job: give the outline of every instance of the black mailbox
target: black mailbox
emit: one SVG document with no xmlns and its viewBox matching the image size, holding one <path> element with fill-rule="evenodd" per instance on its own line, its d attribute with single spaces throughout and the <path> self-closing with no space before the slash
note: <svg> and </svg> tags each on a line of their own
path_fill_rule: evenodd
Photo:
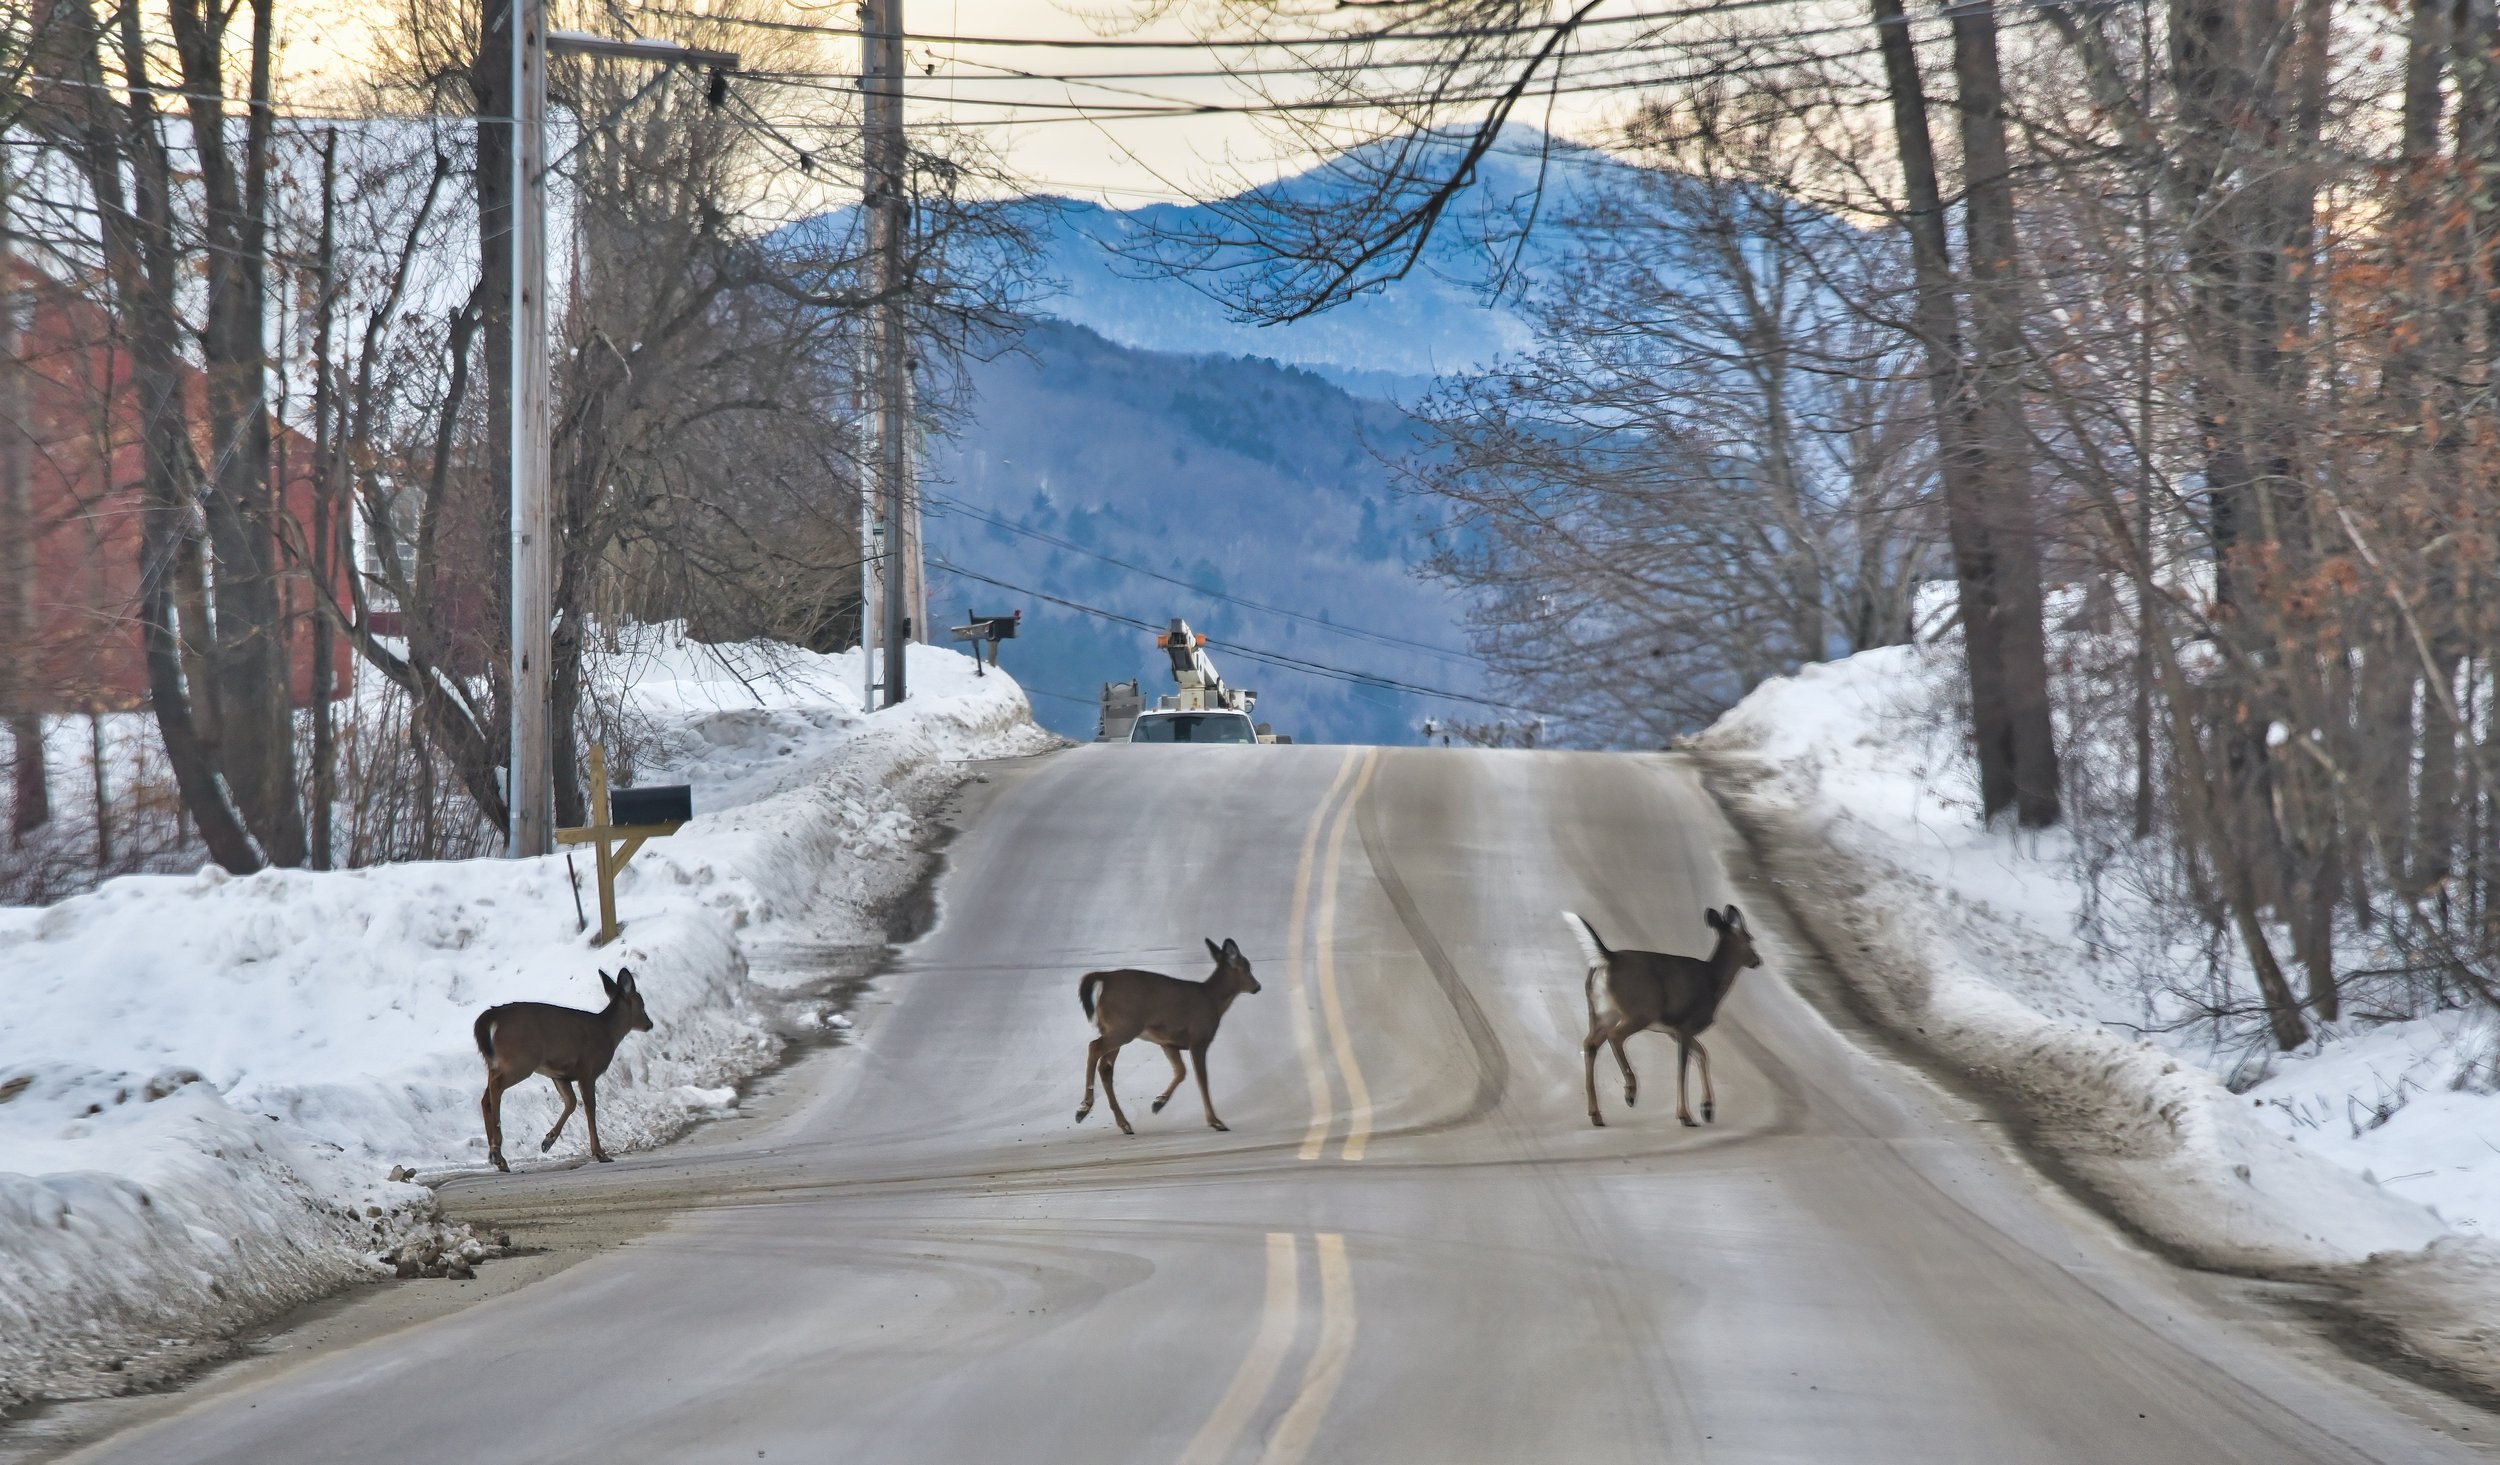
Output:
<svg viewBox="0 0 2500 1465">
<path fill-rule="evenodd" d="M 610 793 L 610 824 L 617 826 L 638 826 L 683 822 L 692 819 L 690 787 L 685 785 L 662 785 L 613 789 Z"/>
</svg>

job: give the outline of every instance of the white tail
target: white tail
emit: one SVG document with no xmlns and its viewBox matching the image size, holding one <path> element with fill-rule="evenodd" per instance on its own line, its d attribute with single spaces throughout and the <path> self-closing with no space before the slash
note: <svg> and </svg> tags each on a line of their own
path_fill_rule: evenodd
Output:
<svg viewBox="0 0 2500 1465">
<path fill-rule="evenodd" d="M 1603 969 L 1607 964 L 1608 952 L 1588 922 L 1576 913 L 1567 910 L 1560 913 L 1583 952 L 1586 967 L 1591 971 Z"/>
</svg>

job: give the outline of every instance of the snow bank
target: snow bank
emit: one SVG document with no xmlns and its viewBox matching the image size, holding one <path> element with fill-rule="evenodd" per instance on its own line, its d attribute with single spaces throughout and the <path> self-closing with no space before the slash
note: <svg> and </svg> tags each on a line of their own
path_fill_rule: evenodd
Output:
<svg viewBox="0 0 2500 1465">
<path fill-rule="evenodd" d="M 514 999 L 600 1006 L 597 969 L 634 968 L 658 1028 L 627 1040 L 601 1087 L 601 1139 L 612 1151 L 657 1144 L 734 1101 L 738 1084 L 777 1057 L 773 988 L 747 961 L 759 938 L 875 942 L 874 910 L 908 885 L 917 864 L 918 809 L 955 780 L 953 760 L 1048 747 L 1015 683 L 946 650 L 912 649 L 913 699 L 894 711 L 862 711 L 857 659 L 759 647 L 703 648 L 645 627 L 607 654 L 607 677 L 648 742 L 639 781 L 691 783 L 698 817 L 672 838 L 647 845 L 619 881 L 623 935 L 601 951 L 579 930 L 564 858 L 402 864 L 347 872 L 127 877 L 50 908 L 0 911 L 0 1220 L 0 1403 L 134 1386 L 223 1332 L 382 1268 L 382 1255 L 432 1217 L 432 1191 L 391 1176 L 483 1164 L 472 1019 L 482 1007 Z M 506 1096 L 507 1151 L 520 1162 L 557 1112 L 551 1086 L 533 1083 Z M 576 1118 L 552 1158 L 577 1159 L 587 1142 Z M 596 912 L 584 857 L 582 900 Z"/>
<path fill-rule="evenodd" d="M 2500 1250 L 2476 1235 L 2500 1227 L 2500 1099 L 2470 1078 L 2491 1064 L 2491 1019 L 2463 1012 L 2393 1024 L 2326 1027 L 2303 1053 L 2257 1060 L 2191 1021 L 2158 974 L 2219 956 L 2162 929 L 2123 881 L 2089 881 L 2066 831 L 2023 833 L 1981 827 L 1961 704 L 1959 644 L 1880 649 L 1764 684 L 1691 744 L 1853 996 L 1884 1026 L 2012 1098 L 2039 1145 L 2146 1237 L 2205 1265 L 2341 1281 L 2355 1311 L 2396 1347 L 2500 1386 Z"/>
<path fill-rule="evenodd" d="M 1844 974 L 1883 1021 L 2026 1101 L 2048 1146 L 2100 1188 L 2132 1223 L 2173 1248 L 2221 1265 L 2258 1269 L 2353 1262 L 2387 1250 L 2416 1251 L 2447 1232 L 2439 1217 L 2266 1121 L 2264 1102 L 2233 1093 L 2186 1043 L 2170 1048 L 2133 1031 L 2162 1026 L 2133 979 L 2144 963 L 2085 939 L 2114 925 L 2085 919 L 2086 892 L 2063 834 L 1994 832 L 1979 826 L 1955 707 L 1958 647 L 1888 647 L 1763 685 L 1697 740 L 1755 818 L 1775 817 L 1830 853 L 1800 879 L 1796 899 L 1843 957 Z"/>
</svg>

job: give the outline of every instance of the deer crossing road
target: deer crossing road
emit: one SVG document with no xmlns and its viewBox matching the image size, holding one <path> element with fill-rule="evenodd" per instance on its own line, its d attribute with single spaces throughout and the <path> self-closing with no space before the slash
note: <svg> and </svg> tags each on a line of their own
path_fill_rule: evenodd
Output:
<svg viewBox="0 0 2500 1465">
<path fill-rule="evenodd" d="M 1821 977 L 1763 889 L 1743 883 L 1732 839 L 1688 767 L 1672 757 L 1433 750 L 1102 746 L 997 767 L 947 856 L 936 926 L 900 955 L 850 1046 L 806 1059 L 788 1112 L 728 1138 L 590 1167 L 456 1181 L 447 1208 L 516 1218 L 640 1206 L 670 1213 L 640 1238 L 470 1308 L 215 1387 L 91 1448 L 94 1460 L 182 1462 L 1232 1462 L 2178 1462 L 2187 1465 L 2490 1459 L 2441 1431 L 2463 1408 L 2347 1362 L 2256 1286 L 2189 1274 L 2143 1254 L 2029 1171 L 1979 1112 L 1830 1020 L 1809 996 Z M 1739 980 L 1712 1030 L 1717 1122 L 1681 1128 L 1664 1085 L 1592 1129 L 1583 1094 L 1584 962 L 1558 912 L 1575 909 L 1619 946 L 1704 953 L 1706 908 L 1741 899 L 1765 962 Z M 1207 938 L 1239 940 L 1263 986 L 1233 1003 L 1211 1052 L 1213 1098 L 1232 1132 L 1213 1133 L 1188 1095 L 1146 1112 L 1168 1075 L 1151 1046 L 1121 1076 L 1137 1136 L 1070 1120 L 1090 1029 L 1075 999 L 1079 973 L 1127 964 L 1202 978 Z M 1634 1061 L 1667 1072 L 1673 1040 L 1640 1034 Z"/>
</svg>

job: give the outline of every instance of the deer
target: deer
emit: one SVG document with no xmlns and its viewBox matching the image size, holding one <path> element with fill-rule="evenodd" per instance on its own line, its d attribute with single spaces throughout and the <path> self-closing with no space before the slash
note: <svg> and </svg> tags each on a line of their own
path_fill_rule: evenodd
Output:
<svg viewBox="0 0 2500 1465">
<path fill-rule="evenodd" d="M 472 1031 L 486 1067 L 486 1084 L 481 1104 L 491 1164 L 500 1172 L 510 1173 L 504 1154 L 500 1112 L 504 1092 L 535 1074 L 546 1074 L 556 1086 L 563 1100 L 562 1112 L 539 1146 L 542 1154 L 551 1148 L 576 1108 L 575 1084 L 579 1085 L 579 1106 L 585 1114 L 591 1158 L 600 1163 L 612 1162 L 597 1134 L 595 1084 L 608 1068 L 620 1043 L 633 1032 L 654 1029 L 630 968 L 621 968 L 616 977 L 598 972 L 609 1003 L 597 1013 L 543 1003 L 525 1002 L 493 1006 L 479 1015 Z"/>
<path fill-rule="evenodd" d="M 1762 965 L 1740 911 L 1734 904 L 1706 911 L 1706 922 L 1717 934 L 1714 948 L 1706 958 L 1638 950 L 1610 950 L 1587 921 L 1572 911 L 1562 913 L 1586 957 L 1585 991 L 1591 1024 L 1583 1046 L 1589 1120 L 1604 1128 L 1595 1079 L 1596 1054 L 1601 1045 L 1610 1046 L 1624 1077 L 1626 1106 L 1636 1105 L 1638 1081 L 1623 1048 L 1624 1037 L 1653 1027 L 1670 1033 L 1678 1043 L 1678 1118 L 1685 1127 L 1697 1127 L 1687 1101 L 1687 1069 L 1698 1054 L 1704 1087 L 1702 1120 L 1715 1122 L 1715 1100 L 1707 1051 L 1699 1041 L 1742 970 Z M 1597 997 L 1597 978 L 1604 973 L 1607 1002 L 1602 1012 Z"/>
<path fill-rule="evenodd" d="M 1152 1112 L 1160 1113 L 1186 1077 L 1181 1053 L 1186 1048 L 1193 1062 L 1207 1120 L 1213 1130 L 1229 1132 L 1213 1108 L 1206 1067 L 1208 1049 L 1228 1008 L 1238 996 L 1262 990 L 1236 941 L 1228 937 L 1219 947 L 1211 938 L 1205 943 L 1216 964 L 1213 974 L 1199 982 L 1136 969 L 1093 971 L 1081 977 L 1078 992 L 1081 1007 L 1097 1029 L 1086 1056 L 1084 1095 L 1074 1120 L 1081 1123 L 1093 1110 L 1097 1072 L 1115 1120 L 1123 1134 L 1135 1134 L 1114 1089 L 1114 1068 L 1119 1049 L 1140 1036 L 1162 1047 L 1173 1068 L 1171 1083 L 1152 1103 Z"/>
</svg>

